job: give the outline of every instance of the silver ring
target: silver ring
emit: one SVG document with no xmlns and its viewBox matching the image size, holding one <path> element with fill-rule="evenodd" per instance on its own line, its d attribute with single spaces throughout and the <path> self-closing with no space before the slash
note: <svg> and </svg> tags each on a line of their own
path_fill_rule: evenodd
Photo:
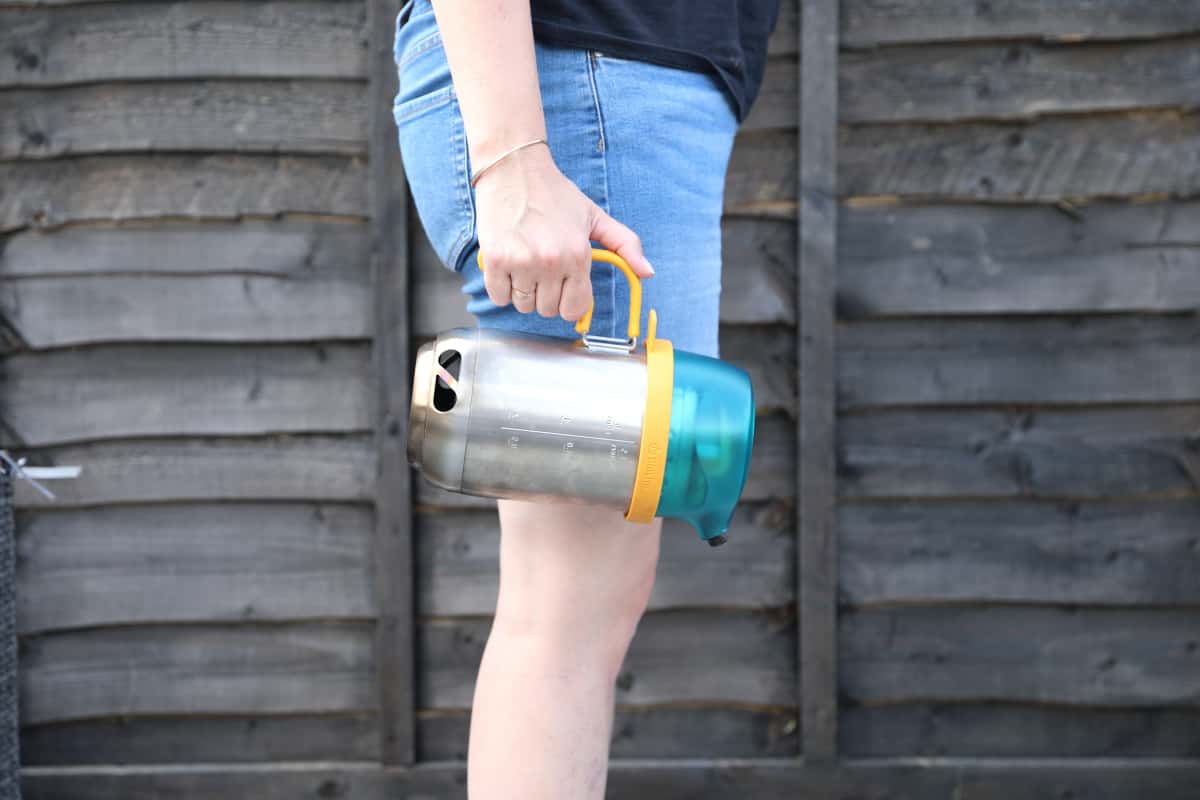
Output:
<svg viewBox="0 0 1200 800">
<path fill-rule="evenodd" d="M 513 287 L 512 290 L 513 293 L 522 297 L 532 297 L 534 293 L 531 291 L 526 291 Z"/>
</svg>

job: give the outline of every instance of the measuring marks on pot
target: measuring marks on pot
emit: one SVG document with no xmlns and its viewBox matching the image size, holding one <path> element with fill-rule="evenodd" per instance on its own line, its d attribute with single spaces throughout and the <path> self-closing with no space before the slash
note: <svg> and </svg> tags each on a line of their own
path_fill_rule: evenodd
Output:
<svg viewBox="0 0 1200 800">
<path fill-rule="evenodd" d="M 623 432 L 615 417 L 607 416 L 603 422 L 603 435 L 580 433 L 581 426 L 584 430 L 598 428 L 597 420 L 588 425 L 581 425 L 579 421 L 568 415 L 561 415 L 558 420 L 559 430 L 552 430 L 538 426 L 537 422 L 526 422 L 518 411 L 509 410 L 506 415 L 507 424 L 500 427 L 507 435 L 508 448 L 519 449 L 524 439 L 527 445 L 530 438 L 546 437 L 536 444 L 539 448 L 544 447 L 548 440 L 555 441 L 565 456 L 577 455 L 582 451 L 588 451 L 590 456 L 606 449 L 611 460 L 631 457 L 636 441 L 617 437 Z"/>
</svg>

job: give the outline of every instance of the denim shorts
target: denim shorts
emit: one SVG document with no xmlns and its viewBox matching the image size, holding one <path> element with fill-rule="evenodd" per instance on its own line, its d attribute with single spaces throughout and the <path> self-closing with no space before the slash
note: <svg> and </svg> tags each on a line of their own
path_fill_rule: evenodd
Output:
<svg viewBox="0 0 1200 800">
<path fill-rule="evenodd" d="M 536 57 L 550 149 L 558 168 L 598 205 L 638 234 L 657 274 L 644 283 L 642 327 L 649 308 L 657 309 L 660 336 L 671 340 L 678 349 L 716 357 L 721 273 L 721 218 L 725 172 L 737 124 L 733 108 L 715 76 L 613 57 L 598 52 L 537 42 Z M 572 324 L 491 304 L 475 259 L 477 250 L 471 170 L 464 127 L 430 0 L 409 0 L 397 18 L 395 54 L 400 86 L 394 105 L 400 148 L 411 193 L 426 234 L 443 263 L 462 277 L 468 308 L 482 327 L 575 338 Z M 622 338 L 628 321 L 628 287 L 610 266 L 595 263 L 592 274 L 595 303 L 592 332 Z"/>
</svg>

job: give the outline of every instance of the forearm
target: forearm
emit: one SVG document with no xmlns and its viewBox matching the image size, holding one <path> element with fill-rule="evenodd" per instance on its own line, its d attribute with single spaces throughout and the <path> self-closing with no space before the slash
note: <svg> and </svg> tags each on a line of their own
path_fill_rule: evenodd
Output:
<svg viewBox="0 0 1200 800">
<path fill-rule="evenodd" d="M 434 0 L 433 4 L 463 119 L 472 163 L 478 169 L 512 147 L 546 135 L 545 124 L 538 81 L 529 2 L 525 0 Z"/>
</svg>

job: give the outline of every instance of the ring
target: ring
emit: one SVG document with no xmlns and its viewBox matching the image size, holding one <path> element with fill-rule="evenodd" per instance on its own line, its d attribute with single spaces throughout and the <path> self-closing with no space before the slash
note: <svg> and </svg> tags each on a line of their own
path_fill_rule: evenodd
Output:
<svg viewBox="0 0 1200 800">
<path fill-rule="evenodd" d="M 512 292 L 517 295 L 524 297 L 529 297 L 533 296 L 533 292 L 529 291 L 526 291 L 513 287 Z"/>
</svg>

